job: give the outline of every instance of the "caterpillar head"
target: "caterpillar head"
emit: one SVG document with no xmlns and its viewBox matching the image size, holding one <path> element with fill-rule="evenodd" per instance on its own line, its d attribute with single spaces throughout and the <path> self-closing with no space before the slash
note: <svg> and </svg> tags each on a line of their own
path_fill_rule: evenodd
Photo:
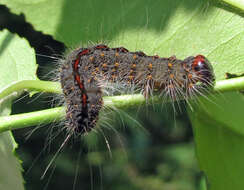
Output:
<svg viewBox="0 0 244 190">
<path fill-rule="evenodd" d="M 198 77 L 199 75 L 199 80 L 204 83 L 213 83 L 215 81 L 215 77 L 213 71 L 212 65 L 210 63 L 207 59 L 207 58 L 202 55 L 198 55 L 196 56 L 195 56 L 191 66 L 192 68 L 192 72 L 193 70 Z"/>
<path fill-rule="evenodd" d="M 192 76 L 192 79 L 194 83 L 198 83 L 203 85 L 206 86 L 210 86 L 214 84 L 215 78 L 212 66 L 206 57 L 202 55 L 198 55 L 194 57 L 189 57 L 184 60 L 184 64 L 185 62 L 187 66 L 186 70 L 188 70 Z"/>
<path fill-rule="evenodd" d="M 199 92 L 201 95 L 201 92 L 208 91 L 208 89 L 213 87 L 215 80 L 215 78 L 212 66 L 206 57 L 202 55 L 198 55 L 196 56 L 192 56 L 187 58 L 183 61 L 185 70 L 188 74 L 188 86 L 186 87 L 188 95 L 192 95 L 194 94 L 193 91 L 195 92 Z"/>
</svg>

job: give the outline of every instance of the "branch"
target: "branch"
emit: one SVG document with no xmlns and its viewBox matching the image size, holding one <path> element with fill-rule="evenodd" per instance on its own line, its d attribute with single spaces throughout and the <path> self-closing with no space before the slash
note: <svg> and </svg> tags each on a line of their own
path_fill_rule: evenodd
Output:
<svg viewBox="0 0 244 190">
<path fill-rule="evenodd" d="M 51 123 L 57 121 L 63 120 L 65 116 L 65 111 L 64 107 L 58 107 L 49 109 L 27 113 L 0 117 L 0 132 L 28 127 L 42 124 L 42 125 Z M 62 93 L 59 83 L 55 82 L 39 81 L 40 80 L 33 81 L 35 80 L 29 80 L 25 81 L 17 82 L 0 92 L 0 103 L 8 96 L 17 91 L 20 91 L 24 89 L 28 91 L 37 91 L 55 93 Z M 154 104 L 158 103 L 162 103 L 162 98 L 157 97 L 153 97 L 146 102 L 145 98 L 140 94 L 136 94 L 134 95 L 124 95 L 118 96 L 104 97 L 104 105 L 107 107 L 114 107 L 120 109 L 124 109 L 141 105 L 149 102 L 153 102 Z M 239 77 L 237 78 L 229 79 L 216 82 L 214 89 L 215 92 L 219 92 L 236 91 L 244 90 L 244 77 Z"/>
</svg>

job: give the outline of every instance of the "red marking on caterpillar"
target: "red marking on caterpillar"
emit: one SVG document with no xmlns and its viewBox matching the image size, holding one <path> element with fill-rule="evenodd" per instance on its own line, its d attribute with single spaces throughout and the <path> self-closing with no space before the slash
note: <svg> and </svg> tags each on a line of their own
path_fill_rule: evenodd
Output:
<svg viewBox="0 0 244 190">
<path fill-rule="evenodd" d="M 62 66 L 62 71 L 60 75 L 61 82 L 64 93 L 67 106 L 66 111 L 67 127 L 71 132 L 75 132 L 82 134 L 89 131 L 95 127 L 98 116 L 103 104 L 102 97 L 102 91 L 103 91 L 118 83 L 128 88 L 133 88 L 143 94 L 147 99 L 156 92 L 162 97 L 169 98 L 173 101 L 181 98 L 185 99 L 194 97 L 198 95 L 202 95 L 207 89 L 213 85 L 215 79 L 211 65 L 207 59 L 201 55 L 187 57 L 185 60 L 179 60 L 174 56 L 167 58 L 161 58 L 157 55 L 149 56 L 142 52 L 130 52 L 126 49 L 122 47 L 116 48 L 110 48 L 105 45 L 101 44 L 88 48 L 81 48 L 70 53 Z"/>
<path fill-rule="evenodd" d="M 79 52 L 79 56 L 82 56 L 89 53 L 91 51 L 88 49 L 83 50 L 80 54 Z"/>
<path fill-rule="evenodd" d="M 103 49 L 104 50 L 110 48 L 108 46 L 104 45 L 98 45 L 94 48 L 97 49 Z"/>
<path fill-rule="evenodd" d="M 87 103 L 87 95 L 85 94 L 83 94 L 82 99 L 82 103 L 84 104 L 81 104 L 85 107 Z"/>
</svg>

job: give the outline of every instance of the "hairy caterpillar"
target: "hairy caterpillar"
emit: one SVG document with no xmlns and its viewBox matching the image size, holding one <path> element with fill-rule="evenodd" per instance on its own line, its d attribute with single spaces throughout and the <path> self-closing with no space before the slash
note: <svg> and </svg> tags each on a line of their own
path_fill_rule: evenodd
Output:
<svg viewBox="0 0 244 190">
<path fill-rule="evenodd" d="M 179 60 L 174 56 L 167 58 L 161 58 L 158 56 L 148 56 L 142 52 L 130 52 L 126 49 L 122 47 L 116 48 L 110 48 L 105 45 L 101 44 L 87 48 L 80 48 L 75 50 L 68 55 L 66 60 L 63 61 L 60 74 L 60 80 L 64 93 L 66 105 L 66 111 L 67 127 L 69 132 L 82 134 L 89 131 L 94 128 L 98 119 L 99 112 L 103 104 L 102 95 L 104 91 L 114 85 L 119 84 L 128 88 L 132 88 L 144 94 L 145 99 L 152 96 L 154 92 L 165 98 L 169 98 L 173 101 L 181 98 L 186 99 L 204 94 L 213 84 L 215 79 L 211 65 L 207 59 L 203 55 L 191 56 L 183 60 Z"/>
</svg>

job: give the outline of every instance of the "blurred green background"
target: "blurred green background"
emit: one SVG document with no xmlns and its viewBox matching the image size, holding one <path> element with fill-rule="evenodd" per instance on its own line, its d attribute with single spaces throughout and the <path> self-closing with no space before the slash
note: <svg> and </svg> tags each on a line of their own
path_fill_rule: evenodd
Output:
<svg viewBox="0 0 244 190">
<path fill-rule="evenodd" d="M 14 135 L 16 140 L 19 145 L 17 152 L 20 158 L 23 162 L 24 176 L 27 190 L 36 189 L 72 189 L 73 185 L 77 189 L 113 189 L 117 190 L 128 189 L 135 190 L 139 189 L 166 190 L 200 190 L 204 189 L 204 176 L 198 168 L 194 148 L 191 126 L 185 110 L 185 104 L 180 104 L 181 109 L 174 113 L 171 103 L 167 105 L 156 105 L 152 107 L 148 106 L 116 113 L 112 116 L 108 116 L 114 121 L 110 123 L 116 129 L 114 130 L 103 128 L 104 136 L 99 133 L 90 135 L 81 139 L 76 139 L 69 143 L 61 152 L 42 181 L 40 179 L 46 167 L 64 140 L 64 134 L 60 134 L 49 143 L 49 139 L 54 137 L 58 132 L 59 124 L 53 124 L 50 126 L 42 126 L 36 131 L 30 128 L 14 131 Z M 50 37 L 34 30 L 31 25 L 25 22 L 24 16 L 18 16 L 10 13 L 6 7 L 0 5 L 0 29 L 6 28 L 11 31 L 27 38 L 38 54 L 37 58 L 39 66 L 38 73 L 39 78 L 47 80 L 47 74 L 54 66 L 54 60 L 45 56 L 59 55 L 63 53 L 64 49 L 64 44 L 56 41 Z M 49 94 L 42 95 L 37 94 L 30 98 L 26 96 L 14 102 L 12 114 L 28 112 L 47 108 L 51 107 L 53 95 Z M 111 150 L 112 158 L 110 155 L 104 137 L 108 140 Z M 27 138 L 30 133 L 32 134 Z"/>
</svg>

